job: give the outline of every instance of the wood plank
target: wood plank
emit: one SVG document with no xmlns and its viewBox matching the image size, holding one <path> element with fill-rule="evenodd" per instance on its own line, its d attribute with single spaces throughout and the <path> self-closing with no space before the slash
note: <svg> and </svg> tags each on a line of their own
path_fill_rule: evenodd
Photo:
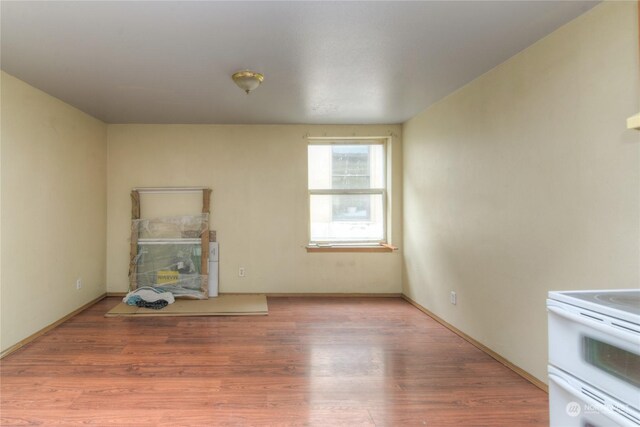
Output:
<svg viewBox="0 0 640 427">
<path fill-rule="evenodd" d="M 130 241 L 130 257 L 128 277 L 129 277 L 129 290 L 131 291 L 137 289 L 137 280 L 136 276 L 137 272 L 137 265 L 138 243 L 139 233 L 137 227 L 134 226 L 134 221 L 140 219 L 141 214 L 140 195 L 137 190 L 133 190 L 130 195 L 132 204 L 131 219 L 132 219 Z"/>
<path fill-rule="evenodd" d="M 210 201 L 212 190 L 213 189 L 207 188 L 206 188 L 202 190 L 203 196 L 203 202 L 202 213 L 210 214 Z"/>
<path fill-rule="evenodd" d="M 202 213 L 207 215 L 206 229 L 203 230 L 201 234 L 201 271 L 202 279 L 201 288 L 206 298 L 209 294 L 208 283 L 209 248 L 210 234 L 209 218 L 210 208 L 210 198 L 212 190 L 207 188 L 202 190 L 203 196 L 203 200 Z"/>
<path fill-rule="evenodd" d="M 103 294 L 82 306 L 65 316 L 42 329 L 17 343 L 0 353 L 0 359 L 1 359 L 16 351 L 22 347 L 30 343 L 78 314 L 84 311 L 89 307 L 95 305 L 99 301 L 105 298 L 107 294 Z"/>
<path fill-rule="evenodd" d="M 124 426 L 217 425 L 337 425 L 548 426 L 548 395 L 400 298 L 269 297 L 269 317 L 197 317 L 105 318 L 104 313 L 120 302 L 119 298 L 106 298 L 5 359 L 0 366 L 0 396 L 2 407 L 0 425 L 113 425 Z"/>
<path fill-rule="evenodd" d="M 138 191 L 136 190 L 132 190 L 130 194 L 132 203 L 131 218 L 132 220 L 136 220 L 141 218 L 141 214 L 140 195 Z"/>
</svg>

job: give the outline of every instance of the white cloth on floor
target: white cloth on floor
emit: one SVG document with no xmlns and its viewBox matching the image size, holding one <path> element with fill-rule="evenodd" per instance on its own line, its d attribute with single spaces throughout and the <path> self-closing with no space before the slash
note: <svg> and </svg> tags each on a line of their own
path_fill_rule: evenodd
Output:
<svg viewBox="0 0 640 427">
<path fill-rule="evenodd" d="M 123 303 L 124 302 L 130 305 L 135 305 L 135 301 L 142 300 L 148 302 L 154 302 L 160 300 L 164 300 L 171 304 L 175 302 L 174 296 L 171 292 L 161 291 L 149 286 L 145 286 L 137 289 L 128 293 L 123 299 Z M 130 304 L 131 301 L 134 304 Z"/>
</svg>

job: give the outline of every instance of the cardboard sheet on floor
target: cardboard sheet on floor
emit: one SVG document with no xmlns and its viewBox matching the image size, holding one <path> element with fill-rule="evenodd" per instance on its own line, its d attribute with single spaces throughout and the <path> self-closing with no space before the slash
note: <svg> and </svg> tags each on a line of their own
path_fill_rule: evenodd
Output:
<svg viewBox="0 0 640 427">
<path fill-rule="evenodd" d="M 262 295 L 222 295 L 215 298 L 200 300 L 181 300 L 177 299 L 174 303 L 167 306 L 162 309 L 157 310 L 128 305 L 122 302 L 105 314 L 105 317 L 117 317 L 121 316 L 125 317 L 174 316 L 194 316 L 267 315 L 268 309 L 266 296 Z"/>
</svg>

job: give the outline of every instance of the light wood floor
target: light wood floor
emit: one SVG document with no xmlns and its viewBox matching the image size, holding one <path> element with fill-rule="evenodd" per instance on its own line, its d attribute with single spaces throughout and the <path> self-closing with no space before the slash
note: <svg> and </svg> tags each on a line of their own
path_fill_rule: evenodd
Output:
<svg viewBox="0 0 640 427">
<path fill-rule="evenodd" d="M 547 395 L 399 298 L 269 298 L 269 316 L 206 317 L 104 318 L 104 313 L 119 302 L 117 298 L 107 298 L 1 361 L 0 425 L 173 426 L 264 425 L 491 426 L 548 426 Z"/>
</svg>

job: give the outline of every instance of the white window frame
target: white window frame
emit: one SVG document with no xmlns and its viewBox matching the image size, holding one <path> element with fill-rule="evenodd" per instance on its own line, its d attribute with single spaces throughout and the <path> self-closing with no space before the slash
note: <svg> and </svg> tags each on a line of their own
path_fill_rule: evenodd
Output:
<svg viewBox="0 0 640 427">
<path fill-rule="evenodd" d="M 324 145 L 328 146 L 335 145 L 381 145 L 383 154 L 383 170 L 382 181 L 384 184 L 384 188 L 356 189 L 309 189 L 309 182 L 307 182 L 308 194 L 308 230 L 309 244 L 313 246 L 337 246 L 350 247 L 367 246 L 385 244 L 387 243 L 387 221 L 388 217 L 387 200 L 387 185 L 388 187 L 387 175 L 388 165 L 387 138 L 371 138 L 362 137 L 353 139 L 345 138 L 308 138 L 308 146 L 315 145 Z M 383 232 L 382 239 L 371 240 L 347 241 L 324 241 L 326 240 L 315 241 L 311 239 L 311 197 L 314 195 L 380 195 L 382 199 L 382 222 Z"/>
</svg>

